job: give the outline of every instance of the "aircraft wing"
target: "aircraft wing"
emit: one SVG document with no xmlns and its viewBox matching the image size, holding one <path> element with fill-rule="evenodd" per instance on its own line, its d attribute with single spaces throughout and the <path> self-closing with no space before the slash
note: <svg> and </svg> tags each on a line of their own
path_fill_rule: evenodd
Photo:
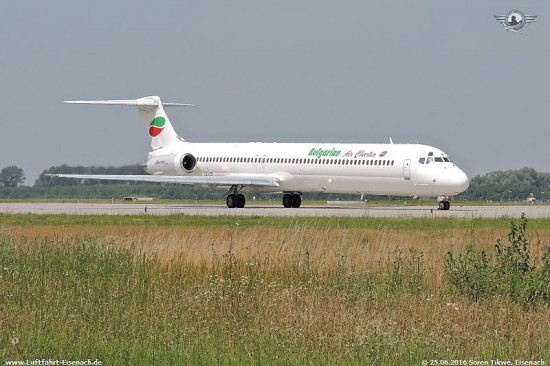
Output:
<svg viewBox="0 0 550 366">
<path fill-rule="evenodd" d="M 151 182 L 164 183 L 198 185 L 225 186 L 231 186 L 235 185 L 242 186 L 279 187 L 278 179 L 270 177 L 257 177 L 235 176 L 173 176 L 151 175 L 100 175 L 78 174 L 44 174 L 47 176 L 65 178 L 88 179 L 108 180 L 129 181 Z"/>
</svg>

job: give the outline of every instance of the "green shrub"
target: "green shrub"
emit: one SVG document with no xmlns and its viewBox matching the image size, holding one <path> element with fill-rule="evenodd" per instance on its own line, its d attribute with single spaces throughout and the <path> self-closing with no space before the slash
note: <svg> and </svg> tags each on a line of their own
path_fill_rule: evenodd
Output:
<svg viewBox="0 0 550 366">
<path fill-rule="evenodd" d="M 523 213 L 518 224 L 511 220 L 507 244 L 500 239 L 495 242 L 495 256 L 489 257 L 486 252 L 477 250 L 473 244 L 469 245 L 465 253 L 461 253 L 456 256 L 450 251 L 446 254 L 446 274 L 452 289 L 474 301 L 478 301 L 493 295 L 508 296 L 512 301 L 526 305 L 532 305 L 539 302 L 544 303 L 550 303 L 550 247 L 546 248 L 544 253 L 538 262 L 534 261 L 531 253 L 530 240 L 526 234 L 527 226 L 527 219 Z"/>
<path fill-rule="evenodd" d="M 490 296 L 494 286 L 493 272 L 493 268 L 490 263 L 490 260 L 485 251 L 476 251 L 474 245 L 470 244 L 467 248 L 466 252 L 459 254 L 457 259 L 450 250 L 446 256 L 446 270 L 449 281 L 452 287 L 457 289 L 459 293 L 466 296 L 472 300 L 477 301 Z"/>
</svg>

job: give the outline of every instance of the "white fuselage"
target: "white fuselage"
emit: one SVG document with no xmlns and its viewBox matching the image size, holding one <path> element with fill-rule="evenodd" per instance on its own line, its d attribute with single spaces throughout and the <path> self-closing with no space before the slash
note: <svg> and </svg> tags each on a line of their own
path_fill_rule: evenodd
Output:
<svg viewBox="0 0 550 366">
<path fill-rule="evenodd" d="M 349 144 L 325 143 L 194 143 L 182 141 L 150 152 L 145 169 L 149 174 L 215 177 L 229 176 L 234 177 L 244 176 L 248 178 L 275 178 L 279 187 L 244 186 L 243 190 L 258 192 L 309 192 L 350 193 L 380 195 L 437 196 L 453 196 L 466 190 L 469 184 L 469 178 L 458 166 L 451 162 L 444 152 L 434 147 L 417 144 Z M 196 159 L 196 165 L 190 171 L 184 170 L 177 160 L 171 161 L 165 157 L 191 153 Z"/>
</svg>

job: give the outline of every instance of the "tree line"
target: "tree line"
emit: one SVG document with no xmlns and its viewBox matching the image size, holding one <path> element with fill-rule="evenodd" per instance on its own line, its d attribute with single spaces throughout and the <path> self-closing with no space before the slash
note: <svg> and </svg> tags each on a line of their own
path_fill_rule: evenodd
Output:
<svg viewBox="0 0 550 366">
<path fill-rule="evenodd" d="M 495 171 L 486 174 L 482 176 L 478 175 L 472 178 L 468 190 L 460 195 L 460 199 L 471 200 L 508 201 L 519 201 L 526 200 L 531 194 L 538 200 L 545 200 L 550 199 L 550 173 L 537 172 L 534 168 L 523 168 L 518 170 Z"/>
<path fill-rule="evenodd" d="M 60 165 L 51 167 L 43 171 L 32 186 L 23 186 L 25 177 L 22 169 L 15 166 L 10 166 L 0 170 L 0 199 L 16 198 L 20 199 L 29 198 L 113 198 L 118 199 L 129 196 L 151 197 L 161 199 L 223 199 L 225 195 L 225 190 L 197 189 L 191 186 L 153 183 L 111 181 L 87 179 L 52 178 L 46 175 L 63 173 L 72 174 L 116 174 L 123 175 L 144 174 L 142 167 L 138 165 L 129 165 L 117 167 L 76 166 Z M 467 191 L 454 198 L 458 200 L 509 201 L 525 201 L 531 194 L 538 199 L 550 200 L 550 173 L 541 173 L 529 167 L 517 170 L 497 171 L 473 177 Z M 357 200 L 357 195 L 346 195 L 315 193 L 306 193 L 305 199 L 328 199 Z M 367 199 L 401 199 L 398 197 L 386 197 L 368 196 Z M 274 196 L 266 195 L 256 195 L 265 198 Z"/>
</svg>

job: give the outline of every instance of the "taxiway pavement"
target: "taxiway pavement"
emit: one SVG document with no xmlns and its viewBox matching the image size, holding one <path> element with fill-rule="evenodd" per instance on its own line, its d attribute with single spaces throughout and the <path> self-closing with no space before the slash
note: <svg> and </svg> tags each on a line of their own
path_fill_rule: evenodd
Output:
<svg viewBox="0 0 550 366">
<path fill-rule="evenodd" d="M 284 216 L 307 217 L 444 217 L 467 218 L 518 218 L 523 212 L 529 218 L 550 218 L 550 205 L 498 206 L 461 206 L 455 205 L 448 211 L 439 211 L 436 207 L 422 206 L 305 206 L 295 209 L 276 206 L 262 206 L 250 205 L 242 209 L 230 209 L 223 205 L 181 204 L 113 203 L 100 204 L 96 203 L 18 203 L 0 203 L 0 213 L 20 214 L 25 213 L 41 214 L 106 215 L 165 215 L 178 214 L 203 216 Z"/>
</svg>

